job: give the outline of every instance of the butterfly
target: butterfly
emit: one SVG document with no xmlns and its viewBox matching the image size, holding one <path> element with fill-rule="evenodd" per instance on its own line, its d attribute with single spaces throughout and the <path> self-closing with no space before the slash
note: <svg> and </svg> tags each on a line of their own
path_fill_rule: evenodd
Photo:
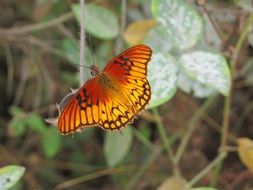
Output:
<svg viewBox="0 0 253 190">
<path fill-rule="evenodd" d="M 146 45 L 138 45 L 126 50 L 108 62 L 104 69 L 100 72 L 98 68 L 94 65 L 90 66 L 92 78 L 89 80 L 71 96 L 65 99 L 64 106 L 61 106 L 60 113 L 58 120 L 58 128 L 60 133 L 64 135 L 78 131 L 84 127 L 99 126 L 106 130 L 116 130 L 122 128 L 127 124 L 133 122 L 133 120 L 145 107 L 148 103 L 151 97 L 151 88 L 147 78 L 147 66 L 152 54 L 152 50 Z"/>
</svg>

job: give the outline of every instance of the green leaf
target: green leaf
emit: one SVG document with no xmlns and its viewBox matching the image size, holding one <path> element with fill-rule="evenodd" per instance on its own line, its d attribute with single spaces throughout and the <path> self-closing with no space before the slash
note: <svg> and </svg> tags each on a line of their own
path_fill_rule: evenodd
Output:
<svg viewBox="0 0 253 190">
<path fill-rule="evenodd" d="M 185 74 L 186 73 L 180 72 L 178 78 L 178 87 L 183 91 L 187 93 L 191 93 L 192 90 L 194 96 L 200 98 L 204 98 L 209 97 L 216 93 L 216 91 L 212 88 L 210 88 L 202 84 L 197 81 L 192 79 Z"/>
<path fill-rule="evenodd" d="M 110 43 L 106 42 L 103 43 L 97 48 L 95 60 L 96 64 L 98 65 L 101 70 L 103 69 L 109 60 L 108 54 L 109 55 L 110 55 L 111 47 Z"/>
<path fill-rule="evenodd" d="M 183 0 L 152 0 L 152 12 L 154 16 L 161 25 L 165 28 L 168 35 L 169 36 L 174 38 L 175 47 L 181 50 L 190 48 L 194 46 L 198 41 L 201 37 L 203 29 L 203 22 L 200 16 L 193 7 Z"/>
<path fill-rule="evenodd" d="M 29 114 L 26 119 L 25 121 L 28 126 L 35 131 L 39 133 L 43 133 L 46 129 L 46 124 L 40 116 L 34 113 L 30 114 Z"/>
<path fill-rule="evenodd" d="M 152 93 L 150 102 L 148 108 L 153 108 L 163 104 L 164 103 L 171 99 L 174 95 L 176 91 L 177 87 L 177 70 L 178 70 L 174 63 L 175 63 L 174 59 L 169 55 L 165 55 L 160 53 L 157 53 L 153 54 L 152 59 L 149 65 L 148 72 L 148 77 L 151 87 L 151 91 Z"/>
<path fill-rule="evenodd" d="M 61 80 L 63 81 L 64 85 L 68 87 L 73 86 L 78 86 L 80 81 L 79 82 L 80 75 L 79 75 L 76 73 L 75 73 L 68 71 L 61 71 L 60 74 Z M 88 75 L 90 75 L 89 73 Z M 84 77 L 86 77 L 85 75 Z"/>
<path fill-rule="evenodd" d="M 71 39 L 65 39 L 61 41 L 60 46 L 61 51 L 62 51 L 68 60 L 69 61 L 72 63 L 77 65 L 77 68 L 80 67 L 79 47 L 79 44 L 75 41 Z M 88 66 L 92 65 L 93 64 L 92 55 L 90 48 L 87 45 L 85 48 L 85 65 Z M 90 73 L 90 69 L 86 69 L 88 68 L 84 69 L 84 80 L 86 81 L 91 77 Z M 78 78 L 72 77 L 72 81 L 77 81 L 80 79 Z"/>
<path fill-rule="evenodd" d="M 69 62 L 79 65 L 80 64 L 79 49 L 79 44 L 75 41 L 71 39 L 65 39 L 60 42 L 60 48 L 62 51 L 66 56 Z M 92 64 L 92 57 L 90 49 L 86 45 L 85 50 L 85 63 L 87 66 Z"/>
<path fill-rule="evenodd" d="M 46 128 L 48 129 L 43 133 L 42 138 L 42 146 L 44 154 L 49 158 L 51 158 L 53 157 L 60 151 L 62 143 L 62 138 L 58 131 L 57 130 L 54 126 L 50 126 L 50 128 Z"/>
<path fill-rule="evenodd" d="M 26 129 L 25 124 L 25 117 L 26 117 L 24 112 L 21 108 L 13 106 L 9 109 L 9 111 L 12 116 L 13 117 L 8 126 L 9 132 L 11 136 L 15 137 L 20 136 L 25 133 Z"/>
<path fill-rule="evenodd" d="M 129 126 L 128 126 L 124 128 L 119 132 L 120 131 L 111 132 L 107 132 L 105 135 L 104 152 L 108 166 L 112 167 L 115 166 L 120 163 L 127 154 L 129 150 L 132 143 L 133 135 L 132 128 Z"/>
<path fill-rule="evenodd" d="M 21 108 L 13 106 L 11 107 L 10 107 L 9 111 L 10 113 L 13 117 L 18 115 L 20 117 L 24 117 L 25 116 L 24 112 Z"/>
<path fill-rule="evenodd" d="M 25 171 L 25 168 L 21 166 L 13 165 L 8 165 L 10 166 L 6 166 L 0 169 L 0 188 L 1 190 L 5 190 L 9 189 L 14 186 L 23 175 Z"/>
<path fill-rule="evenodd" d="M 25 126 L 25 122 L 23 120 L 19 120 L 15 118 L 13 119 L 12 119 L 8 126 L 10 131 L 9 131 L 11 136 L 16 137 L 20 136 L 25 133 L 26 129 Z"/>
<path fill-rule="evenodd" d="M 117 17 L 109 10 L 101 6 L 100 6 L 93 4 L 86 4 L 85 7 L 85 16 L 84 14 L 85 22 L 85 27 L 88 32 L 97 37 L 103 39 L 112 39 L 116 37 L 119 33 L 119 25 L 117 19 Z M 72 6 L 72 10 L 75 16 L 79 23 L 80 23 L 80 5 L 76 4 Z"/>
<path fill-rule="evenodd" d="M 179 59 L 180 71 L 194 81 L 196 81 L 202 85 L 213 90 L 217 91 L 226 96 L 227 96 L 230 90 L 231 84 L 231 75 L 225 58 L 221 55 L 208 52 L 198 51 L 196 51 L 191 53 L 185 54 Z"/>
<path fill-rule="evenodd" d="M 79 46 L 77 42 L 71 39 L 69 39 L 65 38 L 65 39 L 61 41 L 59 45 L 60 45 L 60 49 L 65 53 L 66 57 L 70 62 L 75 64 L 79 64 Z"/>
</svg>

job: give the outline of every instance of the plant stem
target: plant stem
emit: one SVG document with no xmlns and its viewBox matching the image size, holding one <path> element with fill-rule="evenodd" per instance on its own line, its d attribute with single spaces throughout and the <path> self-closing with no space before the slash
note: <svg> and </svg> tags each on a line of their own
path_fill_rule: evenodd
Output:
<svg viewBox="0 0 253 190">
<path fill-rule="evenodd" d="M 232 78 L 231 85 L 231 90 L 233 86 L 233 78 L 236 67 L 236 65 L 239 53 L 242 47 L 244 41 L 247 36 L 249 29 L 253 22 L 253 13 L 251 13 L 246 22 L 243 28 L 243 31 L 242 31 L 236 44 L 234 55 L 234 57 L 232 57 L 230 62 L 231 64 L 231 74 Z M 220 148 L 222 149 L 226 146 L 228 133 L 229 129 L 230 121 L 230 114 L 232 98 L 232 89 L 229 94 L 225 99 L 224 109 L 223 116 L 222 134 Z"/>
<path fill-rule="evenodd" d="M 80 0 L 81 9 L 80 18 L 80 67 L 79 65 L 80 73 L 80 85 L 81 87 L 84 83 L 84 73 L 85 57 L 85 30 L 84 28 L 85 20 L 84 16 L 85 12 L 85 0 Z"/>
<path fill-rule="evenodd" d="M 134 134 L 139 141 L 143 143 L 143 145 L 145 145 L 148 149 L 153 150 L 153 148 L 156 146 L 151 142 L 140 132 L 138 131 L 140 130 L 138 130 L 134 128 L 133 127 L 134 133 Z"/>
<path fill-rule="evenodd" d="M 223 113 L 222 130 L 220 146 L 220 148 L 219 148 L 221 152 L 226 152 L 226 150 L 225 148 L 227 144 L 229 128 L 230 124 L 230 112 L 232 104 L 232 90 L 230 90 L 230 91 L 227 97 L 225 97 L 224 109 Z M 233 88 L 233 80 L 234 74 L 236 67 L 237 60 L 244 41 L 246 39 L 249 29 L 252 24 L 253 20 L 253 13 L 251 13 L 246 22 L 240 35 L 235 47 L 234 55 L 231 59 L 230 61 L 231 69 L 231 89 Z M 218 165 L 217 165 L 216 169 L 215 174 L 211 182 L 211 186 L 215 186 L 216 182 L 222 167 L 222 159 Z"/>
<path fill-rule="evenodd" d="M 200 172 L 188 183 L 187 184 L 184 189 L 188 190 L 189 189 L 202 178 L 209 172 L 219 163 L 225 158 L 227 153 L 225 152 L 221 152 L 216 158 L 216 159 L 212 161 L 209 165 Z"/>
<path fill-rule="evenodd" d="M 170 147 L 170 144 L 168 136 L 166 134 L 168 133 L 166 133 L 164 125 L 162 123 L 161 119 L 158 119 L 156 123 L 157 127 L 163 143 L 164 147 L 166 150 L 168 154 L 170 160 L 174 163 L 174 156 L 172 151 Z M 154 107 L 153 112 L 156 118 L 160 118 L 160 115 L 157 109 L 155 108 Z"/>
<path fill-rule="evenodd" d="M 83 183 L 83 182 L 92 180 L 103 176 L 122 173 L 133 171 L 136 171 L 138 168 L 134 166 L 135 167 L 124 166 L 120 166 L 122 167 L 114 168 L 110 168 L 102 170 L 86 175 L 69 180 L 57 185 L 53 189 L 57 190 L 62 189 L 66 189 L 78 184 Z"/>
<path fill-rule="evenodd" d="M 206 111 L 216 98 L 216 96 L 214 96 L 210 98 L 206 100 L 206 101 L 198 110 L 191 119 L 189 123 L 189 125 L 187 131 L 184 136 L 180 144 L 175 156 L 175 163 L 177 166 L 185 150 L 191 136 L 195 128 L 196 123 L 200 120 L 200 119 L 206 112 Z"/>
<path fill-rule="evenodd" d="M 149 157 L 146 162 L 133 177 L 129 182 L 126 188 L 126 190 L 130 190 L 134 189 L 134 187 L 140 178 L 144 173 L 146 170 L 159 155 L 160 154 L 162 149 L 158 147 L 155 147 L 153 150 L 152 154 Z"/>
<path fill-rule="evenodd" d="M 116 54 L 119 54 L 121 51 L 123 47 L 123 41 L 122 37 L 124 30 L 126 26 L 126 18 L 127 4 L 127 0 L 121 0 L 121 12 L 120 27 L 120 34 L 116 41 L 115 46 L 115 50 Z"/>
</svg>

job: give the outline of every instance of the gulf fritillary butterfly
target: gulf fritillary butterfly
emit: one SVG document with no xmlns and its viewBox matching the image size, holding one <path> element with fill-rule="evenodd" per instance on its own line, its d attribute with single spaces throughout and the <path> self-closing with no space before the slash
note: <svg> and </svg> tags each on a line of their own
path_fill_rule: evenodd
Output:
<svg viewBox="0 0 253 190">
<path fill-rule="evenodd" d="M 60 111 L 60 115 L 58 119 L 58 128 L 60 133 L 64 135 L 78 131 L 83 127 L 98 126 L 102 127 L 104 129 L 114 130 L 119 129 L 132 121 L 145 107 L 148 103 L 151 97 L 151 89 L 147 77 L 147 65 L 151 58 L 152 51 L 147 45 L 138 45 L 126 50 L 108 62 L 108 63 L 101 73 L 95 65 L 91 66 L 91 73 L 94 77 L 85 83 L 72 97 L 68 98 L 67 102 Z"/>
</svg>

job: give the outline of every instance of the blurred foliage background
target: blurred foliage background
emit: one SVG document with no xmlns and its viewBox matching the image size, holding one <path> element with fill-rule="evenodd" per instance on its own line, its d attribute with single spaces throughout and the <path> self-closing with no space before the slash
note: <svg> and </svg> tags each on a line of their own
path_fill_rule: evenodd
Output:
<svg viewBox="0 0 253 190">
<path fill-rule="evenodd" d="M 44 119 L 56 117 L 58 113 L 55 103 L 59 102 L 74 88 L 79 88 L 79 58 L 80 8 L 79 1 L 69 0 L 0 0 L 0 95 L 1 99 L 0 114 L 0 175 L 0 189 L 145 189 L 172 190 L 187 189 L 204 190 L 227 189 L 253 189 L 253 131 L 252 108 L 253 60 L 252 55 L 253 37 L 252 33 L 253 15 L 253 2 L 249 0 L 146 0 L 102 0 L 86 1 L 85 8 L 86 47 L 85 51 L 86 65 L 93 64 L 93 56 L 97 65 L 102 69 L 110 59 L 128 47 L 138 44 L 148 44 L 154 52 L 148 70 L 148 76 L 152 89 L 152 98 L 146 110 L 130 125 L 118 132 L 105 131 L 98 128 L 85 128 L 82 132 L 67 136 L 61 136 L 56 127 L 46 123 Z M 87 81 L 91 76 L 87 68 L 84 77 Z"/>
</svg>

